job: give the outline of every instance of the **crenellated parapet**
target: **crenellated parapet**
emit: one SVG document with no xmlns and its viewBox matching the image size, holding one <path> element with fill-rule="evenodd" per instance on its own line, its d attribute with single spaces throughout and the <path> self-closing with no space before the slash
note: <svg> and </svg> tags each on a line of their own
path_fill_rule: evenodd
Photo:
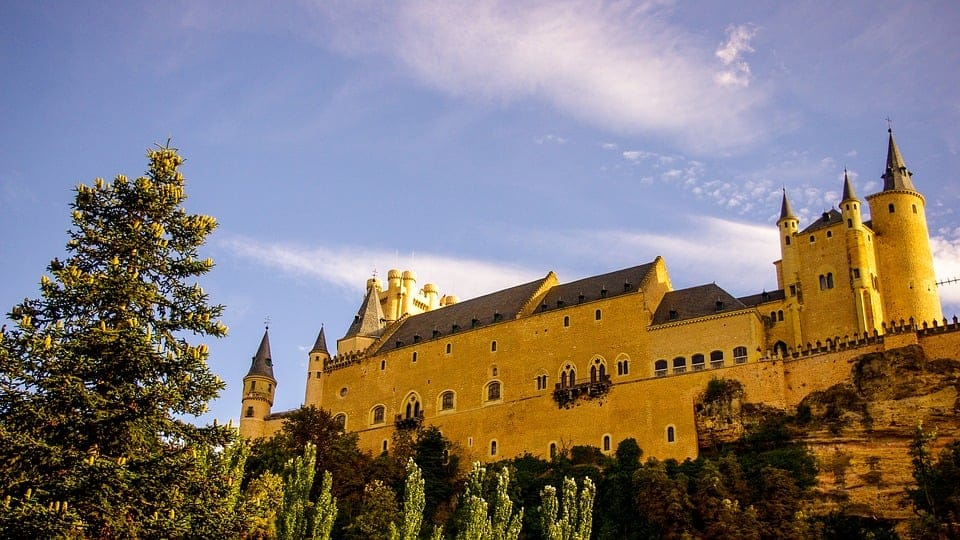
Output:
<svg viewBox="0 0 960 540">
<path fill-rule="evenodd" d="M 326 373 L 346 368 L 352 365 L 359 364 L 361 360 L 366 356 L 362 351 L 352 351 L 347 353 L 337 355 L 325 360 L 323 370 Z"/>
</svg>

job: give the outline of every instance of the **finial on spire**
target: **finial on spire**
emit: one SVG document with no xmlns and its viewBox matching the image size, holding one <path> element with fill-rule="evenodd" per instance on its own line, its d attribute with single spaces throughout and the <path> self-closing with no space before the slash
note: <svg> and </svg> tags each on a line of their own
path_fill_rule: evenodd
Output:
<svg viewBox="0 0 960 540">
<path fill-rule="evenodd" d="M 780 215 L 779 220 L 790 219 L 796 219 L 789 201 L 787 197 L 785 186 L 782 189 L 783 196 L 782 199 L 781 211 Z"/>
<path fill-rule="evenodd" d="M 269 325 L 271 321 L 271 319 L 269 315 L 267 315 L 264 319 L 265 330 L 269 330 Z"/>
<path fill-rule="evenodd" d="M 885 118 L 888 124 L 888 133 L 892 134 L 892 120 L 889 116 Z"/>
</svg>

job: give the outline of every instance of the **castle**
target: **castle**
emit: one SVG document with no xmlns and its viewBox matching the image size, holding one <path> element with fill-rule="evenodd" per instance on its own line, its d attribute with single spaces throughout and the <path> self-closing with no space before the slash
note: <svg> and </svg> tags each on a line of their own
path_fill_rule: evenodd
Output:
<svg viewBox="0 0 960 540">
<path fill-rule="evenodd" d="M 713 377 L 740 380 L 748 400 L 782 408 L 794 407 L 804 395 L 848 378 L 851 359 L 862 353 L 919 343 L 933 354 L 949 355 L 960 350 L 959 324 L 942 319 L 922 194 L 916 189 L 890 130 L 883 190 L 866 197 L 872 219 L 864 222 L 862 204 L 846 174 L 839 209 L 830 210 L 802 229 L 784 190 L 778 226 L 781 258 L 775 262 L 778 290 L 737 298 L 713 283 L 675 290 L 663 259 L 563 284 L 552 271 L 543 278 L 462 302 L 429 283 L 418 289 L 414 272 L 390 270 L 385 284 L 376 278 L 367 280 L 365 298 L 351 326 L 330 355 L 322 327 L 309 356 L 304 404 L 327 408 L 347 431 L 358 434 L 360 447 L 377 453 L 389 449 L 394 432 L 434 424 L 469 458 L 490 461 L 526 453 L 547 457 L 575 445 L 592 445 L 609 454 L 622 439 L 635 437 L 647 456 L 682 459 L 698 455 L 695 403 Z M 270 411 L 277 387 L 266 332 L 243 384 L 240 432 L 246 438 L 269 436 L 281 427 L 285 414 Z"/>
</svg>

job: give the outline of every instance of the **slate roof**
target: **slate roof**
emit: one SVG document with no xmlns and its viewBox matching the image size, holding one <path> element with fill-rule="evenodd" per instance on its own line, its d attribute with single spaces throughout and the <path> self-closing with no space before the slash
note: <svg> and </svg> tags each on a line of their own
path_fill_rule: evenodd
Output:
<svg viewBox="0 0 960 540">
<path fill-rule="evenodd" d="M 319 333 L 317 337 L 314 345 L 310 352 L 313 353 L 317 352 L 327 354 L 329 357 L 329 352 L 326 343 L 325 333 L 322 325 Z"/>
<path fill-rule="evenodd" d="M 401 325 L 377 351 L 397 348 L 397 341 L 401 342 L 401 346 L 408 346 L 420 341 L 426 341 L 455 333 L 453 326 L 457 326 L 457 332 L 498 322 L 513 319 L 547 279 L 546 277 L 486 295 L 408 317 L 400 321 Z M 439 333 L 434 336 L 434 331 Z"/>
<path fill-rule="evenodd" d="M 843 193 L 841 201 L 853 200 L 857 199 L 853 189 L 852 184 L 849 179 L 848 173 L 845 168 L 844 175 L 844 180 Z"/>
<path fill-rule="evenodd" d="M 665 294 L 652 319 L 652 325 L 662 324 L 696 318 L 746 308 L 745 304 L 715 284 L 707 284 L 689 288 L 672 291 Z"/>
<path fill-rule="evenodd" d="M 843 222 L 842 214 L 834 208 L 825 212 L 816 220 L 803 230 L 800 234 L 808 233 Z"/>
<path fill-rule="evenodd" d="M 609 298 L 637 291 L 642 282 L 654 266 L 654 262 L 632 267 L 555 286 L 548 291 L 540 305 L 536 307 L 535 311 L 540 312 L 605 298 Z"/>
<path fill-rule="evenodd" d="M 369 288 L 362 304 L 353 322 L 344 336 L 344 338 L 359 336 L 377 337 L 381 335 L 385 326 L 385 318 L 380 303 L 379 296 L 375 288 Z"/>
<path fill-rule="evenodd" d="M 785 299 L 785 293 L 783 289 L 772 291 L 765 291 L 761 293 L 738 298 L 738 300 L 748 307 L 754 307 L 761 304 L 774 301 L 780 301 Z"/>
<path fill-rule="evenodd" d="M 881 176 L 884 180 L 884 186 L 883 191 L 901 190 L 916 191 L 911 179 L 912 174 L 906 167 L 902 156 L 892 134 L 892 129 L 888 129 L 889 136 L 887 157 L 885 173 Z"/>
<path fill-rule="evenodd" d="M 780 216 L 778 220 L 779 221 L 786 219 L 796 219 L 791 205 L 787 197 L 785 188 L 783 188 L 783 193 Z"/>
<path fill-rule="evenodd" d="M 250 369 L 247 374 L 247 376 L 259 375 L 268 377 L 276 381 L 274 376 L 272 360 L 270 349 L 268 331 L 266 329 L 256 354 L 253 358 Z"/>
</svg>

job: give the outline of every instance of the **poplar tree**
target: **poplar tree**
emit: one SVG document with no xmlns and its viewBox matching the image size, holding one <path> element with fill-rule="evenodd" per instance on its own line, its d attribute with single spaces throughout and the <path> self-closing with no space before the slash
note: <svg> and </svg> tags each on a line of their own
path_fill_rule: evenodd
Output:
<svg viewBox="0 0 960 540">
<path fill-rule="evenodd" d="M 189 419 L 203 413 L 224 385 L 207 367 L 208 347 L 199 340 L 204 336 L 223 337 L 227 330 L 220 320 L 222 306 L 209 304 L 208 296 L 195 280 L 213 267 L 212 259 L 199 257 L 198 250 L 217 225 L 212 217 L 188 213 L 183 207 L 185 197 L 181 155 L 168 145 L 148 151 L 149 171 L 133 181 L 120 174 L 111 183 L 100 179 L 76 187 L 65 259 L 54 258 L 40 280 L 40 298 L 26 299 L 10 310 L 11 329 L 0 332 L 0 487 L 6 511 L 0 511 L 0 536 L 158 537 L 180 535 L 187 521 L 178 502 L 183 494 L 205 490 L 194 483 L 218 481 L 190 473 L 197 468 L 196 452 L 229 445 L 233 430 L 223 426 L 195 426 Z"/>
</svg>

